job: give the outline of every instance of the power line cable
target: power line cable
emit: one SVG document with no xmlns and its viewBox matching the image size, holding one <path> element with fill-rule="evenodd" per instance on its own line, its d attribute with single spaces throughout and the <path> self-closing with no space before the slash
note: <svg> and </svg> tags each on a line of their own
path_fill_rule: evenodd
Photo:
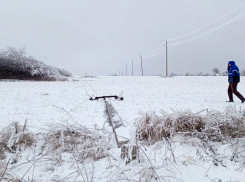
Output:
<svg viewBox="0 0 245 182">
<path fill-rule="evenodd" d="M 161 53 L 165 50 L 166 50 L 166 47 L 164 48 L 158 52 L 152 55 L 144 57 L 142 58 L 150 58 L 155 56 Z"/>
<path fill-rule="evenodd" d="M 245 15 L 243 15 L 245 12 L 237 16 L 231 20 L 206 33 L 197 37 L 184 41 L 179 42 L 171 44 L 168 46 L 174 45 L 178 45 L 186 43 L 197 39 L 209 34 L 222 27 L 240 19 L 244 17 Z M 176 40 L 187 36 L 197 32 L 218 21 L 222 19 L 235 11 L 245 5 L 245 3 L 243 3 L 243 4 L 234 9 L 228 13 L 224 15 L 216 20 L 192 32 L 182 36 L 170 39 L 167 40 L 169 41 Z M 141 54 L 142 58 L 150 58 L 155 56 L 159 54 L 165 50 L 167 48 L 162 49 L 163 46 L 165 46 L 165 44 L 162 44 L 154 50 L 150 52 L 145 54 Z M 136 64 L 136 63 L 140 63 L 140 57 L 137 58 L 132 61 Z M 127 63 L 128 64 L 132 62 Z"/>
<path fill-rule="evenodd" d="M 134 60 L 132 61 L 137 60 L 141 57 L 139 55 L 137 58 L 133 59 Z"/>
<path fill-rule="evenodd" d="M 194 40 L 198 39 L 215 31 L 223 27 L 224 26 L 234 22 L 244 17 L 245 17 L 245 15 L 242 14 L 245 14 L 245 12 L 241 14 L 229 21 L 223 24 L 208 32 L 204 34 L 194 38 L 184 41 L 179 42 L 172 44 L 170 44 L 170 46 L 183 44 L 189 42 L 193 41 Z"/>
<path fill-rule="evenodd" d="M 135 63 L 139 63 L 140 61 L 140 56 L 136 61 L 132 62 Z"/>
<path fill-rule="evenodd" d="M 145 59 L 153 57 L 161 53 L 165 50 L 166 50 L 166 47 L 164 48 L 161 50 L 160 50 L 154 54 L 153 54 L 149 56 L 143 57 L 143 56 L 141 57 Z M 140 63 L 140 56 L 139 58 L 135 63 L 134 61 L 135 64 Z"/>
<path fill-rule="evenodd" d="M 182 38 L 189 35 L 194 33 L 205 28 L 210 25 L 216 22 L 232 13 L 238 9 L 245 5 L 245 3 L 243 3 L 243 4 L 234 9 L 228 13 L 224 15 L 216 20 L 198 29 L 192 32 L 182 36 L 176 38 L 170 39 L 167 40 L 169 41 L 175 40 L 181 38 Z M 162 46 L 164 46 L 164 44 L 161 45 L 154 50 L 150 52 L 145 54 L 140 54 L 144 57 L 143 58 L 153 57 L 157 55 L 158 55 L 158 51 L 161 51 L 162 53 Z M 171 44 L 174 45 L 176 44 Z"/>
<path fill-rule="evenodd" d="M 132 59 L 133 60 L 127 63 L 127 64 L 131 64 L 132 62 L 133 61 L 134 63 L 138 61 L 140 58 L 140 56 L 136 57 L 138 58 Z"/>
<path fill-rule="evenodd" d="M 201 30 L 209 26 L 210 25 L 211 25 L 216 22 L 222 19 L 235 11 L 245 5 L 245 3 L 243 3 L 243 4 L 233 10 L 226 14 L 214 21 L 198 29 L 194 31 L 179 37 L 174 38 L 170 39 L 167 40 L 170 41 L 182 38 L 197 32 L 200 30 Z"/>
<path fill-rule="evenodd" d="M 141 54 L 143 57 L 144 55 L 147 56 L 145 55 L 156 54 L 154 53 L 162 49 L 164 45 L 165 44 L 162 44 L 154 50 L 150 52 L 145 54 Z"/>
</svg>

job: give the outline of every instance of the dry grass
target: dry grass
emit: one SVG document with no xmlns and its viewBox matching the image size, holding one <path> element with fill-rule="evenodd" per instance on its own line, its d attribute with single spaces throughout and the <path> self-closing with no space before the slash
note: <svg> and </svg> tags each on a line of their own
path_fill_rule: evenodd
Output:
<svg viewBox="0 0 245 182">
<path fill-rule="evenodd" d="M 201 132 L 204 126 L 205 126 L 205 122 L 204 122 L 202 117 L 198 115 L 189 112 L 185 112 L 183 113 L 179 113 L 172 116 L 168 116 L 164 122 L 165 127 L 169 129 L 167 130 L 171 130 L 171 129 L 175 132 L 189 132 L 196 131 Z"/>
<path fill-rule="evenodd" d="M 152 141 L 156 142 L 157 141 L 162 140 L 163 137 L 169 137 L 170 135 L 170 133 L 168 129 L 164 124 L 163 121 L 164 121 L 163 117 L 157 116 L 154 112 L 149 114 L 144 115 L 135 122 L 136 128 L 136 133 L 137 137 L 139 140 L 148 141 Z"/>
<path fill-rule="evenodd" d="M 6 164 L 6 163 L 0 160 L 0 180 L 5 170 Z"/>
<path fill-rule="evenodd" d="M 4 153 L 4 149 L 2 145 L 0 143 L 0 161 L 6 159 L 6 155 Z"/>
<path fill-rule="evenodd" d="M 215 141 L 221 141 L 226 140 L 232 138 L 240 138 L 245 137 L 245 117 L 239 112 L 233 109 L 233 112 L 209 112 L 205 115 L 196 114 L 189 112 L 180 112 L 171 114 L 167 114 L 164 112 L 162 112 L 162 116 L 159 116 L 153 112 L 149 114 L 142 115 L 142 117 L 136 120 L 135 124 L 137 132 L 137 136 L 139 140 L 143 141 L 147 141 L 153 143 L 157 141 L 161 141 L 163 138 L 167 138 L 175 135 L 176 134 L 181 134 L 184 136 L 189 135 L 193 135 L 203 139 Z"/>
<path fill-rule="evenodd" d="M 26 125 L 24 126 L 18 125 L 20 124 L 13 122 L 15 123 L 12 123 L 1 131 L 0 138 L 0 145 L 1 149 L 0 151 L 0 155 L 6 150 L 13 152 L 16 152 L 16 150 L 24 150 L 25 148 L 33 146 L 34 143 L 36 142 L 35 137 L 33 133 L 27 130 Z"/>
<path fill-rule="evenodd" d="M 8 172 L 9 170 L 10 169 L 6 170 L 5 170 L 7 165 L 8 164 L 0 160 L 0 181 L 2 182 L 6 182 L 4 181 L 9 182 L 22 182 L 22 181 L 19 177 L 12 175 Z"/>
<path fill-rule="evenodd" d="M 206 123 L 205 127 L 202 131 L 204 132 L 202 133 L 207 133 L 207 137 L 211 140 L 216 141 L 221 141 L 226 140 L 232 138 L 240 138 L 245 137 L 245 120 L 244 116 L 235 110 L 232 111 L 234 112 L 223 112 L 225 113 L 217 112 L 211 112 L 206 115 L 205 119 L 205 123 Z"/>
<path fill-rule="evenodd" d="M 59 153 L 63 152 L 74 153 L 79 154 L 80 157 L 84 159 L 90 158 L 91 159 L 97 160 L 104 157 L 108 155 L 108 150 L 111 147 L 109 139 L 95 130 L 94 131 L 90 130 L 87 128 L 82 126 L 74 125 L 65 126 L 60 124 L 56 124 L 56 125 L 51 126 L 49 131 L 44 136 L 44 140 L 43 149 L 48 148 L 53 151 Z"/>
</svg>

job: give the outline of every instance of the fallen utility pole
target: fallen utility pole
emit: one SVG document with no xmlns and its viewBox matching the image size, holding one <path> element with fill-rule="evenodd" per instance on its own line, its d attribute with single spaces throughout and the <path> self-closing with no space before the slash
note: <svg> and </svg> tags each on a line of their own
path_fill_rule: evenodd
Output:
<svg viewBox="0 0 245 182">
<path fill-rule="evenodd" d="M 135 159 L 139 158 L 139 147 L 136 145 L 133 146 L 127 145 L 129 141 L 128 139 L 125 141 L 119 141 L 118 138 L 115 128 L 117 127 L 115 123 L 115 122 L 112 121 L 113 113 L 111 116 L 110 113 L 110 107 L 112 107 L 113 106 L 108 103 L 107 103 L 106 99 L 109 98 L 113 98 L 123 100 L 125 99 L 123 97 L 119 97 L 115 95 L 111 95 L 113 96 L 102 96 L 98 97 L 90 98 L 91 101 L 96 100 L 102 99 L 105 101 L 106 113 L 107 113 L 109 122 L 112 127 L 115 137 L 118 149 L 119 148 L 121 148 L 121 158 L 124 159 L 126 158 L 126 164 L 130 163 L 131 160 L 135 160 Z"/>
<path fill-rule="evenodd" d="M 119 97 L 115 95 L 111 96 L 103 96 L 92 98 L 91 96 L 90 100 L 92 101 L 93 100 L 98 100 L 103 98 L 105 100 L 107 98 L 113 98 L 123 100 L 124 98 L 123 97 Z"/>
<path fill-rule="evenodd" d="M 115 136 L 116 142 L 118 147 L 118 149 L 121 145 L 118 140 L 117 134 L 116 133 L 115 128 L 110 115 L 107 103 L 106 98 L 113 98 L 122 100 L 124 99 L 123 97 L 119 97 L 115 95 L 111 96 L 103 96 L 92 98 L 91 96 L 90 100 L 92 101 L 95 100 L 104 99 L 106 108 L 106 110 L 111 127 L 112 125 L 113 132 Z"/>
</svg>

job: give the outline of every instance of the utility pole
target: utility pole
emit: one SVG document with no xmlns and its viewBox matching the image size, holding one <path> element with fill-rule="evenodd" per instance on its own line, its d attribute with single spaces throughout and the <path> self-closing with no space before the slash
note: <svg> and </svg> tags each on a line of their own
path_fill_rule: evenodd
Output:
<svg viewBox="0 0 245 182">
<path fill-rule="evenodd" d="M 127 75 L 127 63 L 126 65 L 126 77 Z"/>
<path fill-rule="evenodd" d="M 142 55 L 140 56 L 141 60 L 141 65 L 142 77 L 143 75 L 143 70 L 142 59 Z"/>
<path fill-rule="evenodd" d="M 133 59 L 132 61 L 132 77 L 133 75 Z"/>
<path fill-rule="evenodd" d="M 166 78 L 168 75 L 168 53 L 167 50 L 168 52 L 167 47 L 168 49 L 167 44 L 167 39 L 166 41 Z"/>
<path fill-rule="evenodd" d="M 123 67 L 122 69 L 122 77 L 123 75 Z"/>
</svg>

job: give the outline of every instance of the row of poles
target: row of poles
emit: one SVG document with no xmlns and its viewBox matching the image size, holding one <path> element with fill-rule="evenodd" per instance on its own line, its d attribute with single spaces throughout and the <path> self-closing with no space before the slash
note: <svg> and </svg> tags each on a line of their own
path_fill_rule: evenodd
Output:
<svg viewBox="0 0 245 182">
<path fill-rule="evenodd" d="M 224 26 L 236 21 L 244 17 L 245 17 L 244 12 L 243 13 L 239 15 L 225 23 L 219 26 L 208 32 L 191 39 L 185 41 L 181 41 L 174 44 L 169 44 L 172 45 L 178 45 L 182 44 L 198 39 L 215 31 L 219 29 Z M 243 3 L 243 4 L 233 10 L 216 20 L 210 23 L 205 26 L 183 36 L 172 39 L 169 39 L 169 41 L 174 40 L 176 40 L 184 37 L 194 33 L 201 30 L 214 23 L 228 15 L 245 5 L 245 3 Z M 166 39 L 166 72 L 166 78 L 168 75 L 168 43 Z M 144 75 L 143 72 L 143 62 L 142 64 L 143 57 L 144 56 L 140 55 L 141 63 L 141 72 L 142 76 Z M 132 77 L 133 75 L 133 60 L 132 62 Z M 159 52 L 157 54 L 153 54 L 152 56 L 149 57 L 152 57 L 161 52 Z M 127 64 L 126 66 L 126 77 L 127 75 Z M 122 70 L 122 77 L 123 75 L 123 68 Z M 119 71 L 119 75 L 121 75 L 120 73 L 120 69 Z M 155 52 L 156 53 L 157 51 Z"/>
<path fill-rule="evenodd" d="M 166 48 L 166 78 L 168 75 L 168 52 L 167 39 L 166 41 L 166 46 L 165 44 Z M 142 76 L 144 76 L 143 71 L 143 57 L 144 56 L 140 55 L 141 65 L 141 72 Z M 124 68 L 122 68 L 122 73 L 121 75 L 121 71 L 119 68 L 119 76 L 124 76 L 123 73 Z M 134 76 L 134 71 L 133 70 L 134 66 L 133 65 L 134 61 L 132 61 L 132 76 Z M 126 73 L 126 76 L 128 76 L 127 72 L 128 70 L 128 65 L 126 65 L 126 71 L 125 69 Z"/>
</svg>

